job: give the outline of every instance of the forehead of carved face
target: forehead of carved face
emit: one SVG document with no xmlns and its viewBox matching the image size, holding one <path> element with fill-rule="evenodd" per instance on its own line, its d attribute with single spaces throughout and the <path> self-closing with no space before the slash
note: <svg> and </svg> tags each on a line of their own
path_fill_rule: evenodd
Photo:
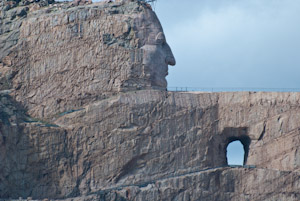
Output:
<svg viewBox="0 0 300 201">
<path fill-rule="evenodd" d="M 139 39 L 139 46 L 143 51 L 143 63 L 145 74 L 150 80 L 152 87 L 157 88 L 165 89 L 167 86 L 167 82 L 165 77 L 168 75 L 168 65 L 175 65 L 175 59 L 171 50 L 169 46 L 166 41 L 165 35 L 164 35 L 162 27 L 157 17 L 153 11 L 146 9 L 136 20 L 137 36 Z"/>
</svg>

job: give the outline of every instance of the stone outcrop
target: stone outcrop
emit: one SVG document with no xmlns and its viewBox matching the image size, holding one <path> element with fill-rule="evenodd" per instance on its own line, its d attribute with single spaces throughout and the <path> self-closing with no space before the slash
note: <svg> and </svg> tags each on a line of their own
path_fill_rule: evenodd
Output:
<svg viewBox="0 0 300 201">
<path fill-rule="evenodd" d="M 35 12 L 30 12 L 25 19 L 16 19 L 19 28 L 15 30 L 13 26 L 9 27 L 17 33 L 3 40 L 3 44 L 9 43 L 7 48 L 3 48 L 2 57 L 1 57 L 4 68 L 12 67 L 6 77 L 14 77 L 8 80 L 3 78 L 4 86 L 11 85 L 14 90 L 13 95 L 17 100 L 23 103 L 31 115 L 40 118 L 50 118 L 57 114 L 74 108 L 78 108 L 92 101 L 100 100 L 122 91 L 145 89 L 166 89 L 167 84 L 165 79 L 168 69 L 168 64 L 175 65 L 175 60 L 167 43 L 161 26 L 155 14 L 148 8 L 147 4 L 139 2 L 100 3 L 87 6 L 72 7 L 72 3 L 68 5 L 55 4 Z M 13 44 L 6 42 L 14 40 Z M 4 16 L 8 16 L 7 11 Z"/>
<path fill-rule="evenodd" d="M 75 200 L 239 200 L 300 200 L 300 93 L 253 92 L 219 93 L 203 93 L 167 92 L 165 79 L 169 65 L 175 65 L 175 59 L 167 43 L 158 19 L 148 4 L 138 1 L 116 1 L 118 2 L 77 5 L 70 3 L 54 3 L 44 6 L 34 3 L 21 5 L 1 10 L 0 85 L 0 198 L 19 198 Z M 227 165 L 226 151 L 227 145 L 234 140 L 241 140 L 245 149 L 245 167 L 231 167 Z M 10 12 L 24 9 L 28 7 L 26 15 L 16 16 L 12 20 Z M 16 42 L 10 43 L 7 38 L 11 38 Z"/>
<path fill-rule="evenodd" d="M 22 135 L 24 139 L 19 143 L 10 140 L 12 149 L 23 154 L 22 158 L 27 159 L 23 166 L 15 164 L 16 169 L 4 168 L 8 175 L 25 172 L 31 175 L 21 179 L 31 188 L 31 192 L 25 192 L 28 186 L 18 186 L 24 194 L 14 194 L 25 197 L 30 195 L 36 198 L 48 197 L 53 198 L 74 197 L 82 195 L 96 196 L 111 193 L 119 189 L 120 193 L 125 189 L 138 193 L 134 198 L 124 197 L 129 200 L 143 200 L 145 196 L 164 196 L 169 191 L 171 197 L 188 196 L 181 192 L 191 193 L 190 199 L 195 200 L 199 195 L 208 200 L 224 196 L 231 200 L 236 197 L 242 200 L 247 200 L 246 194 L 253 200 L 259 200 L 264 196 L 271 198 L 288 198 L 295 201 L 299 196 L 299 158 L 298 154 L 299 146 L 299 93 L 202 93 L 198 94 L 166 92 L 151 90 L 143 90 L 117 95 L 107 99 L 95 102 L 78 110 L 63 114 L 50 125 L 40 122 L 22 124 Z M 190 187 L 186 189 L 182 183 L 180 187 L 176 182 L 183 182 L 188 178 L 198 177 L 202 179 L 200 183 L 206 181 L 208 177 L 215 178 L 215 170 L 211 172 L 205 169 L 224 167 L 227 165 L 226 158 L 226 146 L 232 138 L 243 140 L 246 136 L 250 139 L 247 165 L 256 165 L 254 169 L 238 169 L 242 174 L 230 169 L 229 173 L 221 168 L 228 175 L 238 175 L 235 179 L 228 181 L 217 190 L 211 186 L 201 190 L 191 192 L 187 189 L 195 189 L 192 183 L 186 182 Z M 263 182 L 266 187 L 272 183 L 270 190 L 271 194 L 254 193 L 257 186 L 256 182 Z M 241 188 L 238 192 L 234 189 L 227 193 L 228 185 L 233 182 Z M 12 182 L 9 177 L 5 184 L 15 187 L 19 185 L 18 180 Z M 165 187 L 161 190 L 157 187 L 146 188 L 148 184 L 152 186 L 157 182 Z M 273 130 L 279 124 L 286 125 L 284 129 Z M 243 190 L 241 183 L 247 187 L 245 195 L 240 194 Z M 266 148 L 276 146 L 281 148 L 273 150 Z M 282 183 L 286 184 L 285 190 L 279 187 Z M 14 153 L 8 153 L 7 158 L 13 157 Z M 284 122 L 277 121 L 280 115 Z M 277 175 L 286 175 L 287 180 Z M 5 165 L 9 165 L 13 160 L 9 160 Z M 225 179 L 221 172 L 220 179 Z M 13 195 L 9 190 L 6 195 Z M 278 140 L 282 145 L 275 144 Z M 208 172 L 210 176 L 204 177 Z M 232 115 L 228 115 L 229 110 Z"/>
<path fill-rule="evenodd" d="M 203 201 L 220 200 L 245 201 L 278 200 L 299 200 L 300 196 L 299 189 L 299 172 L 287 172 L 263 169 L 227 168 L 217 168 L 215 169 L 207 170 L 175 177 L 171 177 L 164 179 L 151 182 L 137 186 L 129 186 L 119 190 L 116 189 L 107 191 L 102 191 L 92 195 L 83 198 L 83 200 L 141 200 L 199 200 Z"/>
</svg>

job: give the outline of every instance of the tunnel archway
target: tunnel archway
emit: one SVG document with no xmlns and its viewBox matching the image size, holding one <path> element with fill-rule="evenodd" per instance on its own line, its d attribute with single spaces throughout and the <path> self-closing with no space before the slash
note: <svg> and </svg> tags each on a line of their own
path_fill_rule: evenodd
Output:
<svg viewBox="0 0 300 201">
<path fill-rule="evenodd" d="M 227 144 L 226 147 L 226 155 L 227 165 L 244 165 L 248 162 L 247 161 L 249 150 L 249 146 L 251 141 L 249 137 L 247 136 L 242 136 L 240 137 L 232 137 L 228 138 Z"/>
<path fill-rule="evenodd" d="M 244 148 L 242 144 L 239 140 L 237 140 L 228 144 L 226 151 L 227 155 L 226 154 L 227 160 L 227 164 L 230 165 L 244 165 L 244 161 L 245 153 Z"/>
</svg>

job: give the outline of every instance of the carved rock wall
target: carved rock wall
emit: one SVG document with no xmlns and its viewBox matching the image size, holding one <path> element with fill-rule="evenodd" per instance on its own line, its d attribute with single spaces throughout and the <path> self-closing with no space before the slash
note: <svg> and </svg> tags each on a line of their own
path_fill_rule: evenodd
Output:
<svg viewBox="0 0 300 201">
<path fill-rule="evenodd" d="M 201 93 L 197 94 L 164 92 L 153 90 L 142 90 L 118 95 L 105 100 L 95 102 L 78 110 L 61 115 L 52 125 L 37 122 L 22 124 L 23 130 L 17 132 L 25 138 L 18 146 L 16 151 L 22 153 L 22 158 L 27 162 L 22 165 L 14 164 L 18 171 L 8 168 L 6 175 L 13 175 L 17 172 L 24 172 L 32 175 L 23 178 L 24 183 L 30 184 L 31 191 L 21 194 L 9 191 L 8 195 L 58 198 L 96 194 L 106 189 L 125 189 L 125 186 L 141 186 L 172 177 L 178 182 L 188 174 L 195 173 L 211 168 L 226 167 L 226 146 L 230 138 L 235 137 L 247 136 L 251 139 L 247 164 L 256 166 L 271 175 L 269 179 L 272 180 L 273 172 L 283 172 L 279 174 L 298 174 L 299 168 L 296 151 L 299 147 L 299 123 L 297 119 L 299 115 L 299 93 Z M 262 137 L 262 130 L 256 125 L 265 124 L 275 128 L 277 122 L 271 125 L 275 116 L 290 116 L 295 113 L 292 119 L 283 123 L 289 125 L 289 129 L 282 133 L 278 130 L 265 129 Z M 281 139 L 282 149 L 276 149 L 276 155 L 266 148 L 272 146 L 277 139 Z M 246 180 L 235 179 L 237 187 L 242 182 L 250 188 L 255 188 L 256 184 L 251 180 Z M 297 177 L 292 176 L 291 182 L 297 183 L 291 186 L 290 191 L 295 192 L 299 187 Z M 9 177 L 6 181 L 11 186 L 20 184 Z M 206 195 L 208 200 L 220 195 L 211 189 L 214 193 Z M 267 182 L 262 174 L 252 176 L 263 182 Z M 253 189 L 251 196 L 259 200 L 261 193 L 255 194 Z M 234 191 L 228 197 L 241 196 L 238 191 Z M 181 189 L 176 186 L 171 186 L 174 190 L 172 196 Z M 14 158 L 15 152 L 9 152 L 7 158 Z M 220 189 L 226 191 L 227 185 L 220 185 Z M 232 111 L 232 115 L 226 115 L 225 111 Z M 260 150 L 268 151 L 262 154 Z M 20 189 L 24 188 L 29 186 L 20 186 Z M 151 193 L 146 189 L 144 193 Z M 277 100 L 276 103 L 268 100 Z M 229 171 L 235 172 L 235 169 Z"/>
<path fill-rule="evenodd" d="M 0 198 L 32 197 L 40 200 L 46 198 L 72 200 L 254 200 L 299 200 L 300 184 L 300 93 L 256 93 L 252 92 L 224 93 L 193 93 L 167 92 L 165 78 L 169 65 L 175 65 L 175 60 L 164 36 L 159 22 L 147 4 L 135 1 L 124 1 L 113 3 L 101 3 L 75 7 L 69 3 L 59 3 L 44 7 L 33 4 L 15 6 L 1 10 L 0 59 L 1 84 L 0 105 Z M 252 168 L 233 168 L 227 166 L 226 147 L 232 140 L 241 140 L 246 150 L 245 163 Z M 11 17 L 13 12 L 28 6 L 26 15 Z M 8 37 L 17 42 L 9 43 Z"/>
<path fill-rule="evenodd" d="M 226 128 L 242 128 L 247 129 L 243 135 L 247 135 L 251 139 L 247 164 L 254 164 L 259 167 L 282 170 L 299 170 L 298 154 L 300 137 L 299 100 L 299 93 L 265 93 L 261 92 L 257 93 L 246 93 L 228 93 L 219 100 L 219 104 L 224 106 L 219 107 L 219 116 L 221 120 L 219 123 L 219 128 L 228 136 L 232 135 L 237 136 L 242 134 L 242 132 L 229 132 L 233 129 L 226 130 Z"/>
<path fill-rule="evenodd" d="M 72 7 L 72 4 L 56 4 L 31 12 L 29 6 L 3 11 L 2 19 L 10 21 L 9 14 L 21 9 L 28 11 L 25 16 L 14 19 L 16 25 L 7 27 L 9 35 L 5 34 L 6 28 L 3 32 L 1 41 L 4 45 L 1 52 L 3 81 L 3 86 L 14 89 L 13 96 L 26 107 L 31 115 L 40 118 L 50 118 L 60 113 L 86 104 L 92 101 L 104 99 L 121 91 L 157 88 L 166 89 L 166 79 L 168 62 L 174 66 L 175 60 L 169 47 L 166 43 L 161 26 L 155 14 L 145 3 L 137 1 L 129 2 L 101 3 L 86 6 Z M 12 28 L 15 34 L 9 33 Z M 143 61 L 143 57 L 148 59 Z"/>
</svg>

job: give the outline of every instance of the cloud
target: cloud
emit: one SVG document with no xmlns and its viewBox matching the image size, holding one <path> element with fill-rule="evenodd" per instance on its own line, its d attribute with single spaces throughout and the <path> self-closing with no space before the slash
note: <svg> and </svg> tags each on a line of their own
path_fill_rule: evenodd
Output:
<svg viewBox="0 0 300 201">
<path fill-rule="evenodd" d="M 300 81 L 296 75 L 300 75 L 300 57 L 297 55 L 300 50 L 300 42 L 299 38 L 300 30 L 299 24 L 300 16 L 300 2 L 296 0 L 288 0 L 284 1 L 274 0 L 258 0 L 248 1 L 244 0 L 194 1 L 165 0 L 157 2 L 156 11 L 161 20 L 169 43 L 177 59 L 177 66 L 170 70 L 168 78 L 169 86 L 189 86 L 200 87 L 204 86 L 215 87 L 271 87 L 275 88 L 288 87 L 300 87 Z"/>
</svg>

